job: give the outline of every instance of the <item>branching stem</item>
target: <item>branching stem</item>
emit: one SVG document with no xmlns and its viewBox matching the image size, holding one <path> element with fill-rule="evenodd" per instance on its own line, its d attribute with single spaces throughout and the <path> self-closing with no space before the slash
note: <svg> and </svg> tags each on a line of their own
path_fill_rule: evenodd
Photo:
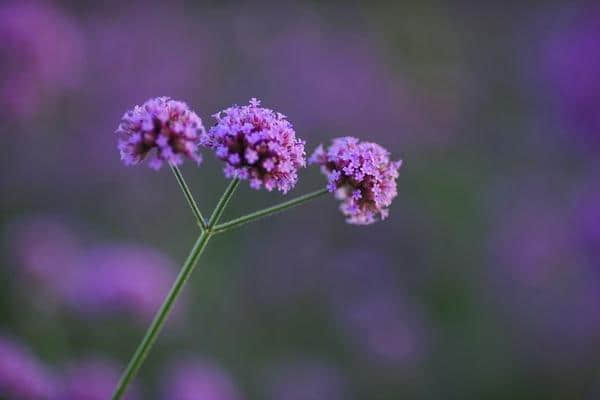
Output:
<svg viewBox="0 0 600 400">
<path fill-rule="evenodd" d="M 327 193 L 327 189 L 322 189 L 252 213 L 232 220 L 228 222 L 218 225 L 219 220 L 239 184 L 239 179 L 232 180 L 221 197 L 209 219 L 206 223 L 179 169 L 175 165 L 170 166 L 202 230 L 183 265 L 174 283 L 122 375 L 111 400 L 121 400 L 127 388 L 137 374 L 140 368 L 155 342 L 185 284 L 190 277 L 202 253 L 211 237 L 217 233 L 221 233 L 259 219 L 302 204 Z"/>
<path fill-rule="evenodd" d="M 319 197 L 329 192 L 324 188 L 319 190 L 306 194 L 282 203 L 257 211 L 218 225 L 213 230 L 214 233 L 221 233 L 240 226 L 257 220 L 283 211 L 293 207 L 295 207 Z"/>
<path fill-rule="evenodd" d="M 182 267 L 174 283 L 137 348 L 129 363 L 124 371 L 112 397 L 113 400 L 118 400 L 122 398 L 127 388 L 136 375 L 156 340 L 185 284 L 191 275 L 196 265 L 212 234 L 212 229 L 217 223 L 239 183 L 239 179 L 233 179 L 220 199 L 206 227 L 199 236 Z M 195 202 L 190 194 L 188 201 L 194 211 Z M 177 177 L 181 175 L 176 167 L 172 169 Z M 184 193 L 190 193 L 185 184 L 181 188 L 185 186 Z M 180 185 L 183 180 L 181 178 Z"/>
</svg>

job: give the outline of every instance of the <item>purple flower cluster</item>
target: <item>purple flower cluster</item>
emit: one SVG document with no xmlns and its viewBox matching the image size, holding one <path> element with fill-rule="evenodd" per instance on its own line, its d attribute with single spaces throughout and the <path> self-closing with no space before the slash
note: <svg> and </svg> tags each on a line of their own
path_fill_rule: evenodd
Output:
<svg viewBox="0 0 600 400">
<path fill-rule="evenodd" d="M 283 114 L 260 106 L 260 101 L 253 97 L 247 105 L 230 107 L 213 115 L 218 122 L 206 132 L 199 117 L 189 109 L 185 103 L 160 97 L 148 101 L 125 114 L 117 131 L 122 161 L 127 165 L 139 164 L 152 149 L 156 147 L 156 156 L 150 163 L 150 168 L 159 169 L 165 161 L 177 165 L 182 164 L 184 155 L 200 163 L 201 157 L 197 152 L 199 145 L 212 149 L 218 158 L 226 162 L 224 172 L 226 177 L 248 180 L 253 189 L 265 188 L 269 191 L 276 189 L 285 194 L 295 186 L 298 178 L 298 169 L 306 166 L 304 141 L 297 138 L 292 125 Z M 370 224 L 388 217 L 388 208 L 397 194 L 396 178 L 402 161 L 390 161 L 390 153 L 378 144 L 370 142 L 362 142 L 352 137 L 335 138 L 327 152 L 320 144 L 309 161 L 320 166 L 329 179 L 328 189 L 343 201 L 340 208 L 348 223 L 362 225 Z"/>
<path fill-rule="evenodd" d="M 119 368 L 111 362 L 100 359 L 90 359 L 70 365 L 62 376 L 51 375 L 40 361 L 26 348 L 19 343 L 0 336 L 0 398 L 23 400 L 103 400 L 109 398 L 119 378 Z M 126 396 L 126 400 L 136 400 L 140 398 L 136 387 L 133 387 Z"/>
<path fill-rule="evenodd" d="M 402 161 L 390 161 L 389 152 L 379 145 L 371 142 L 361 142 L 357 139 L 352 137 L 335 138 L 326 152 L 321 144 L 310 158 L 310 162 L 320 165 L 322 170 L 328 177 L 328 190 L 335 193 L 342 202 L 340 209 L 347 218 L 347 223 L 363 225 L 370 224 L 376 221 L 378 215 L 383 221 L 388 215 L 388 208 L 397 193 L 396 179 Z"/>
<path fill-rule="evenodd" d="M 71 275 L 73 271 L 77 269 L 80 263 L 80 244 L 75 235 L 69 228 L 52 217 L 47 216 L 23 220 L 16 220 L 15 229 L 10 232 L 11 237 L 14 242 L 14 252 L 15 260 L 19 267 L 20 276 L 43 287 L 52 294 L 63 293 L 70 285 L 69 280 L 64 278 Z"/>
<path fill-rule="evenodd" d="M 55 391 L 55 383 L 52 377 L 45 370 L 41 364 L 28 350 L 18 343 L 6 338 L 0 337 L 0 397 L 8 399 L 31 400 L 47 400 L 53 398 Z"/>
<path fill-rule="evenodd" d="M 72 276 L 77 284 L 71 285 L 63 293 L 68 303 L 76 310 L 81 310 L 82 314 L 109 315 L 115 312 L 123 312 L 144 320 L 149 319 L 158 308 L 169 289 L 174 276 L 175 269 L 170 260 L 154 250 L 140 246 L 124 245 L 104 245 L 85 251 L 79 270 L 73 272 Z"/>
<path fill-rule="evenodd" d="M 165 399 L 172 400 L 194 400 L 198 399 L 209 400 L 239 400 L 241 397 L 237 389 L 229 376 L 219 368 L 208 363 L 196 360 L 187 360 L 179 362 L 171 367 L 164 383 L 165 391 Z"/>
<path fill-rule="evenodd" d="M 251 188 L 258 189 L 263 185 L 269 191 L 276 189 L 285 193 L 295 186 L 297 179 L 297 170 L 306 165 L 304 147 L 305 142 L 297 138 L 292 125 L 283 114 L 277 113 L 270 109 L 259 107 L 260 101 L 253 98 L 247 106 L 234 106 L 214 115 L 218 122 L 202 138 L 201 143 L 205 146 L 214 150 L 218 158 L 226 162 L 225 173 L 226 177 L 235 177 L 249 180 Z"/>
<path fill-rule="evenodd" d="M 596 5 L 592 7 L 585 7 L 577 11 L 568 19 L 565 26 L 550 30 L 542 50 L 542 71 L 551 90 L 551 98 L 555 100 L 558 107 L 558 112 L 569 133 L 579 141 L 586 145 L 600 145 L 600 76 L 598 72 L 600 68 L 600 26 L 597 22 L 600 18 L 600 7 Z"/>
<path fill-rule="evenodd" d="M 19 342 L 0 334 L 0 398 L 23 400 L 104 400 L 110 397 L 119 379 L 121 368 L 111 360 L 97 357 L 88 357 L 70 362 L 58 373 L 54 374 L 26 347 Z M 194 359 L 184 359 L 176 362 L 169 367 L 161 384 L 165 399 L 174 400 L 239 400 L 243 398 L 230 375 L 219 367 L 206 361 Z M 134 384 L 127 392 L 124 398 L 128 400 L 136 400 L 141 398 L 141 388 Z"/>
<path fill-rule="evenodd" d="M 51 5 L 51 2 L 7 2 L 0 7 L 0 73 L 4 77 L 0 83 L 0 105 L 10 113 L 19 116 L 30 116 L 39 110 L 45 96 L 55 96 L 67 89 L 74 88 L 80 75 L 80 69 L 82 58 L 82 44 L 80 40 L 81 34 L 71 19 L 58 8 Z"/>
<path fill-rule="evenodd" d="M 490 294 L 495 297 L 499 306 L 509 316 L 515 332 L 519 335 L 521 344 L 529 351 L 534 347 L 544 350 L 528 353 L 533 360 L 544 364 L 557 363 L 580 362 L 594 342 L 600 326 L 600 316 L 597 312 L 597 306 L 600 302 L 600 286 L 598 282 L 597 248 L 593 246 L 592 252 L 586 252 L 590 233 L 594 235 L 583 222 L 591 222 L 596 211 L 584 208 L 586 202 L 593 199 L 587 187 L 583 192 L 583 198 L 576 199 L 573 209 L 552 197 L 556 190 L 554 184 L 546 188 L 536 186 L 542 179 L 536 175 L 533 184 L 528 180 L 523 181 L 530 185 L 528 191 L 516 191 L 513 198 L 504 196 L 491 215 L 494 228 L 489 235 L 489 260 Z M 507 193 L 506 188 L 500 187 L 499 192 Z M 526 187 L 523 183 L 518 182 L 518 188 Z M 515 183 L 512 179 L 510 188 L 514 188 Z"/>
<path fill-rule="evenodd" d="M 64 224 L 47 217 L 43 217 L 29 221 L 19 221 L 18 227 L 13 233 L 15 258 L 20 267 L 19 274 L 26 281 L 31 281 L 46 292 L 45 300 L 53 299 L 57 305 L 62 305 L 84 316 L 101 316 L 125 313 L 138 319 L 142 322 L 150 318 L 160 304 L 174 279 L 175 269 L 170 259 L 153 249 L 138 245 L 109 244 L 86 247 L 76 239 L 77 234 Z"/>
<path fill-rule="evenodd" d="M 99 359 L 89 359 L 72 365 L 68 368 L 64 377 L 60 392 L 60 400 L 102 400 L 109 399 L 119 378 L 119 368 L 111 362 Z M 126 400 L 138 400 L 140 397 L 135 387 L 129 390 L 125 397 Z"/>
<path fill-rule="evenodd" d="M 183 156 L 187 157 L 198 163 L 202 160 L 201 156 L 197 153 L 200 137 L 205 131 L 201 120 L 184 102 L 172 100 L 166 96 L 147 100 L 142 106 L 136 106 L 131 110 L 125 113 L 119 126 L 116 131 L 119 138 L 118 148 L 121 154 L 121 158 L 126 165 L 134 165 L 143 161 L 151 150 L 156 149 L 155 157 L 149 162 L 149 166 L 154 169 L 159 169 L 165 161 L 179 166 L 183 161 Z"/>
</svg>

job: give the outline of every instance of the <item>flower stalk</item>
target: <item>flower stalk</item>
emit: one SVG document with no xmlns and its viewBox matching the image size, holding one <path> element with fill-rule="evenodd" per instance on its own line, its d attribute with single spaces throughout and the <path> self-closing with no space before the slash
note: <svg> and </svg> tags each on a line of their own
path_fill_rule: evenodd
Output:
<svg viewBox="0 0 600 400">
<path fill-rule="evenodd" d="M 325 188 L 306 194 L 282 203 L 257 211 L 218 225 L 213 230 L 213 234 L 222 233 L 240 226 L 257 220 L 283 211 L 300 205 L 328 193 L 328 189 Z"/>
<path fill-rule="evenodd" d="M 218 222 L 224 211 L 230 199 L 240 183 L 238 178 L 232 180 L 219 200 L 209 220 L 207 228 L 208 233 L 211 234 L 213 229 Z"/>
<path fill-rule="evenodd" d="M 178 167 L 174 164 L 170 163 L 171 170 L 174 174 L 179 185 L 196 219 L 198 224 L 201 228 L 203 232 L 207 229 L 207 225 L 203 216 L 195 200 Z"/>
<path fill-rule="evenodd" d="M 292 125 L 283 114 L 260 106 L 260 101 L 252 98 L 247 106 L 233 106 L 213 115 L 218 122 L 207 132 L 202 121 L 185 103 L 165 97 L 151 99 L 127 112 L 116 130 L 121 158 L 126 165 L 139 164 L 151 154 L 148 164 L 152 169 L 160 169 L 165 163 L 169 164 L 201 231 L 171 288 L 122 375 L 112 399 L 121 399 L 152 348 L 186 282 L 190 277 L 202 253 L 211 237 L 243 225 L 303 204 L 330 192 L 336 192 L 336 197 L 342 201 L 340 208 L 348 223 L 364 225 L 385 219 L 388 215 L 388 208 L 397 194 L 396 180 L 401 161 L 391 161 L 389 152 L 380 145 L 350 137 L 336 138 L 327 150 L 320 145 L 310 159 L 310 163 L 320 165 L 329 182 L 327 187 L 220 224 L 220 219 L 241 180 L 247 180 L 253 189 L 277 190 L 285 194 L 296 185 L 299 168 L 306 166 L 304 140 L 297 138 Z M 233 178 L 218 202 L 208 221 L 203 216 L 178 166 L 187 158 L 199 164 L 202 158 L 198 151 L 199 146 L 212 149 L 217 157 L 226 163 L 224 173 L 227 178 Z"/>
<path fill-rule="evenodd" d="M 204 220 L 195 200 L 180 171 L 176 166 L 171 165 L 174 174 L 202 230 L 181 269 L 173 285 L 122 375 L 111 400 L 118 400 L 122 398 L 127 388 L 136 375 L 155 342 L 184 286 L 190 277 L 202 253 L 211 237 L 215 234 L 220 233 L 300 205 L 328 193 L 327 189 L 321 189 L 298 197 L 271 207 L 263 209 L 218 225 L 220 219 L 235 191 L 240 183 L 239 179 L 233 179 L 224 192 L 217 204 L 207 224 Z"/>
<path fill-rule="evenodd" d="M 239 179 L 232 180 L 220 199 L 210 218 L 205 230 L 200 234 L 182 267 L 173 285 L 143 338 L 122 375 L 115 391 L 112 397 L 113 400 L 118 400 L 122 398 L 128 386 L 136 375 L 156 340 L 185 284 L 191 275 L 196 265 L 212 234 L 212 228 L 216 225 L 224 210 L 239 184 Z M 183 192 L 186 196 L 192 193 L 182 187 Z M 192 196 L 190 204 L 196 204 Z M 181 175 L 178 169 L 176 175 Z"/>
<path fill-rule="evenodd" d="M 182 289 L 189 278 L 211 235 L 205 231 L 199 236 L 175 281 L 173 285 L 142 340 L 139 345 L 122 375 L 112 398 L 114 400 L 121 399 L 129 385 L 136 375 L 162 329 L 173 306 Z"/>
</svg>

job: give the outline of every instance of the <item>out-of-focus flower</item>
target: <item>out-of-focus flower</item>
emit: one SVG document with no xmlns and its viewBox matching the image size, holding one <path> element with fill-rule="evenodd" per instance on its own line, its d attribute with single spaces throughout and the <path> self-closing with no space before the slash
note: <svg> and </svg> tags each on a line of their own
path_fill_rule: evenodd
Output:
<svg viewBox="0 0 600 400">
<path fill-rule="evenodd" d="M 214 150 L 217 157 L 227 163 L 224 171 L 226 176 L 249 180 L 251 188 L 258 189 L 263 185 L 269 191 L 276 189 L 285 193 L 295 186 L 297 179 L 297 170 L 306 165 L 304 147 L 305 142 L 297 138 L 292 125 L 283 114 L 277 113 L 270 109 L 259 107 L 260 101 L 253 98 L 247 106 L 234 106 L 215 114 L 217 122 L 202 138 L 203 145 Z"/>
<path fill-rule="evenodd" d="M 157 93 L 167 93 L 173 97 L 193 99 L 193 103 L 207 97 L 204 93 L 214 93 L 224 75 L 220 69 L 218 40 L 220 21 L 205 13 L 197 13 L 180 3 L 153 2 L 152 7 L 140 7 L 136 2 L 126 4 L 119 4 L 118 13 L 91 13 L 88 22 L 88 47 L 95 49 L 90 55 L 90 76 L 92 80 L 85 85 L 91 90 L 90 100 L 101 102 L 103 107 L 113 111 L 112 103 L 121 108 L 134 101 L 136 97 L 148 98 Z M 101 80 L 95 79 L 100 74 L 112 79 Z M 156 48 L 161 49 L 161 57 L 156 57 Z"/>
<path fill-rule="evenodd" d="M 600 301 L 600 289 L 595 268 L 591 268 L 581 248 L 582 237 L 577 225 L 569 215 L 568 210 L 564 205 L 554 204 L 546 196 L 530 193 L 514 201 L 503 197 L 503 209 L 497 213 L 490 242 L 491 272 L 490 292 L 513 326 L 513 335 L 520 335 L 515 342 L 527 346 L 525 353 L 529 358 L 546 364 L 554 362 L 563 366 L 580 362 L 594 341 L 600 325 L 600 317 L 596 311 Z"/>
<path fill-rule="evenodd" d="M 166 376 L 164 384 L 164 400 L 239 400 L 242 398 L 229 375 L 225 372 L 216 366 L 206 362 L 197 360 L 183 360 L 173 365 Z"/>
<path fill-rule="evenodd" d="M 200 136 L 205 133 L 204 127 L 200 118 L 183 102 L 172 100 L 166 96 L 147 100 L 142 106 L 136 106 L 131 110 L 125 113 L 119 126 L 116 131 L 118 138 L 118 147 L 121 154 L 121 158 L 126 165 L 134 165 L 143 161 L 150 152 L 155 149 L 155 155 L 149 163 L 150 168 L 159 169 L 166 162 L 179 165 L 183 162 L 184 156 L 189 158 L 200 164 L 201 156 L 197 153 Z"/>
<path fill-rule="evenodd" d="M 52 400 L 56 389 L 54 380 L 35 357 L 22 345 L 10 339 L 4 337 L 0 337 L 0 398 L 6 399 L 25 400 Z"/>
<path fill-rule="evenodd" d="M 424 342 L 426 338 L 422 329 L 415 317 L 406 306 L 399 303 L 399 299 L 388 293 L 380 295 L 359 296 L 351 302 L 342 305 L 338 304 L 336 314 L 342 330 L 346 335 L 357 347 L 359 351 L 366 358 L 381 366 L 388 366 L 407 365 L 417 360 L 423 353 Z"/>
<path fill-rule="evenodd" d="M 153 315 L 168 291 L 175 275 L 175 268 L 171 260 L 156 250 L 141 246 L 118 244 L 103 245 L 87 248 L 76 239 L 76 234 L 66 225 L 48 216 L 28 221 L 18 221 L 14 224 L 15 230 L 10 232 L 14 237 L 14 246 L 19 276 L 34 282 L 46 292 L 57 304 L 61 304 L 86 316 L 112 315 L 116 312 L 126 313 L 138 317 L 144 321 Z"/>
<path fill-rule="evenodd" d="M 105 400 L 110 398 L 118 382 L 120 370 L 118 366 L 109 361 L 101 359 L 87 359 L 89 360 L 80 361 L 69 366 L 63 378 L 63 382 L 57 400 Z M 124 398 L 127 400 L 136 400 L 140 398 L 137 387 L 134 386 L 129 388 Z"/>
<path fill-rule="evenodd" d="M 519 205 L 508 211 L 504 212 L 498 217 L 502 219 L 495 224 L 495 230 L 491 249 L 494 260 L 503 266 L 501 275 L 517 284 L 532 288 L 543 288 L 547 285 L 551 286 L 559 280 L 575 273 L 576 269 L 568 267 L 572 263 L 578 263 L 574 258 L 575 240 L 572 229 L 567 228 L 568 219 L 563 211 L 557 207 L 538 205 L 533 205 L 536 200 L 530 199 L 532 206 Z"/>
<path fill-rule="evenodd" d="M 81 246 L 74 233 L 56 218 L 48 217 L 41 217 L 28 220 L 18 220 L 13 224 L 14 228 L 10 234 L 14 242 L 16 259 L 19 269 L 19 273 L 43 287 L 54 295 L 60 295 L 71 283 L 67 278 L 72 274 L 73 270 L 80 267 L 81 255 Z"/>
<path fill-rule="evenodd" d="M 333 400 L 348 400 L 350 396 L 347 386 L 347 382 L 338 370 L 333 366 L 317 361 L 307 361 L 304 360 L 276 367 L 269 377 L 269 381 L 266 388 L 267 392 L 266 398 L 270 400 L 318 400 L 322 399 Z"/>
<path fill-rule="evenodd" d="M 139 104 L 140 99 L 147 99 L 163 93 L 175 99 L 184 99 L 198 110 L 208 107 L 212 110 L 219 101 L 206 93 L 220 93 L 221 81 L 224 77 L 220 63 L 218 39 L 219 31 L 214 25 L 220 23 L 208 13 L 197 14 L 181 3 L 169 3 L 153 1 L 151 6 L 141 7 L 135 2 L 122 2 L 118 7 L 118 12 L 91 12 L 86 15 L 86 48 L 94 50 L 87 53 L 86 80 L 81 84 L 85 89 L 85 96 L 79 96 L 77 114 L 80 122 L 76 127 L 76 131 L 63 146 L 67 163 L 79 165 L 78 169 L 70 169 L 69 174 L 77 178 L 79 184 L 85 183 L 97 188 L 97 180 L 104 182 L 107 177 L 124 174 L 121 166 L 114 162 L 114 136 L 105 134 L 115 129 L 115 120 L 134 104 Z M 100 76 L 110 76 L 110 79 L 96 79 Z M 160 49 L 161 56 L 157 57 L 156 49 Z M 82 148 L 95 150 L 82 152 Z M 127 186 L 127 181 L 118 180 Z"/>
<path fill-rule="evenodd" d="M 600 68 L 600 29 L 600 7 L 596 6 L 585 6 L 572 15 L 563 27 L 554 27 L 546 38 L 546 42 L 542 49 L 542 70 L 552 91 L 551 94 L 559 109 L 559 113 L 562 117 L 569 132 L 585 144 L 600 145 L 600 76 L 598 72 Z"/>
<path fill-rule="evenodd" d="M 0 73 L 2 77 L 0 84 L 0 104 L 11 113 L 20 116 L 29 116 L 39 108 L 41 101 L 45 95 L 51 95 L 72 87 L 78 80 L 82 47 L 80 41 L 80 34 L 71 20 L 58 9 L 45 2 L 11 2 L 0 7 Z"/>
<path fill-rule="evenodd" d="M 355 250 L 329 264 L 326 269 L 329 274 L 326 294 L 329 298 L 332 310 L 341 332 L 355 348 L 361 357 L 379 367 L 393 367 L 413 365 L 422 359 L 427 349 L 430 339 L 425 328 L 425 321 L 419 309 L 399 294 L 403 292 L 398 285 L 398 279 L 387 260 L 375 251 Z"/>
<path fill-rule="evenodd" d="M 139 246 L 117 245 L 105 245 L 87 251 L 82 260 L 81 268 L 71 275 L 71 285 L 64 294 L 67 302 L 74 308 L 85 314 L 98 315 L 110 315 L 116 311 L 123 312 L 145 319 L 151 317 L 158 308 L 166 295 L 174 278 L 174 267 L 169 259 L 154 250 Z"/>
<path fill-rule="evenodd" d="M 375 222 L 377 218 L 384 219 L 388 216 L 388 208 L 397 194 L 396 180 L 401 161 L 391 162 L 389 156 L 389 152 L 379 145 L 371 142 L 361 142 L 357 139 L 352 137 L 335 138 L 326 152 L 321 144 L 310 158 L 310 162 L 320 165 L 322 170 L 328 177 L 328 190 L 336 193 L 336 197 L 342 201 L 340 209 L 347 218 L 347 223 L 365 225 Z"/>
</svg>

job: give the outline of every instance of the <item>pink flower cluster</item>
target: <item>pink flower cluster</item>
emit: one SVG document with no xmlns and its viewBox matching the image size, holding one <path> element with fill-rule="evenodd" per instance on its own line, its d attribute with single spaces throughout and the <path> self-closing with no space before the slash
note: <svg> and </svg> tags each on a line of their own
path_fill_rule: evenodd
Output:
<svg viewBox="0 0 600 400">
<path fill-rule="evenodd" d="M 201 143 L 205 146 L 214 150 L 218 158 L 226 162 L 225 173 L 227 177 L 235 177 L 249 180 L 251 188 L 258 189 L 263 185 L 269 191 L 276 189 L 282 192 L 286 193 L 296 185 L 298 168 L 306 166 L 304 146 L 305 142 L 297 138 L 291 124 L 282 113 L 277 113 L 270 109 L 259 107 L 260 101 L 253 98 L 247 106 L 234 106 L 214 115 L 217 120 L 216 125 L 211 128 L 208 133 L 202 136 Z"/>
<path fill-rule="evenodd" d="M 388 207 L 397 194 L 396 180 L 402 161 L 390 161 L 389 152 L 379 145 L 371 142 L 360 142 L 358 138 L 349 137 L 335 138 L 326 152 L 321 144 L 311 157 L 310 162 L 320 165 L 323 171 L 328 177 L 328 188 L 330 192 L 335 192 L 338 199 L 343 200 L 340 209 L 347 218 L 347 223 L 364 225 L 374 223 L 378 217 L 383 220 L 389 215 Z"/>
<path fill-rule="evenodd" d="M 232 106 L 213 115 L 218 122 L 207 131 L 203 128 L 201 119 L 182 102 L 171 100 L 167 96 L 149 100 L 125 114 L 117 130 L 122 161 L 128 165 L 140 163 L 150 151 L 156 148 L 156 157 L 149 162 L 152 168 L 159 169 L 164 162 L 179 165 L 186 156 L 200 164 L 201 157 L 197 152 L 199 144 L 213 150 L 218 158 L 226 163 L 224 170 L 226 177 L 248 180 L 253 189 L 265 188 L 269 191 L 276 189 L 285 194 L 294 187 L 298 179 L 298 169 L 306 166 L 304 141 L 296 137 L 293 127 L 285 115 L 267 108 L 260 107 L 260 101 L 254 98 L 245 106 Z M 387 218 L 388 208 L 397 194 L 396 178 L 402 161 L 391 161 L 389 152 L 376 143 L 362 142 L 353 137 L 335 138 L 332 144 L 326 151 L 321 144 L 311 157 L 310 162 L 321 166 L 322 171 L 329 177 L 328 189 L 342 201 L 340 208 L 350 224 L 366 225 Z"/>
<path fill-rule="evenodd" d="M 183 102 L 172 100 L 167 97 L 160 97 L 146 101 L 142 106 L 136 106 L 125 114 L 116 132 L 119 138 L 118 145 L 121 154 L 121 158 L 126 165 L 134 165 L 143 161 L 152 150 L 156 149 L 155 157 L 149 162 L 149 166 L 154 169 L 159 169 L 165 161 L 179 166 L 183 161 L 184 156 L 200 163 L 203 158 L 197 153 L 200 136 L 205 132 L 201 119 Z"/>
</svg>

